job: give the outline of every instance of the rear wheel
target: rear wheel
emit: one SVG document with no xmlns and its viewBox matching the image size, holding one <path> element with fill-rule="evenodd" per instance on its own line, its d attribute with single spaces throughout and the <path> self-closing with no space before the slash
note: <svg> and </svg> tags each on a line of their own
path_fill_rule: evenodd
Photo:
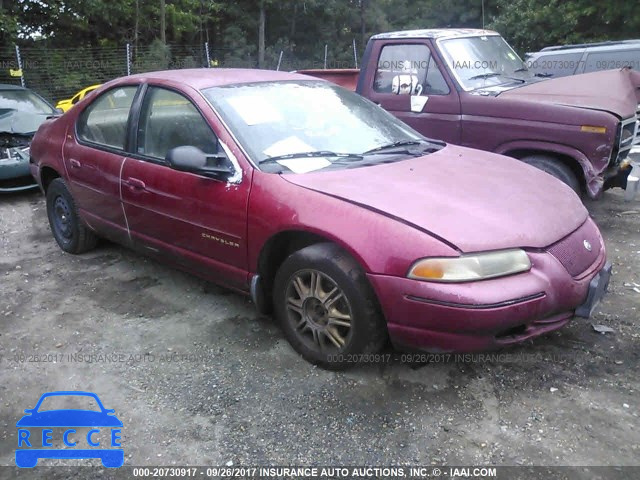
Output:
<svg viewBox="0 0 640 480">
<path fill-rule="evenodd" d="M 77 212 L 77 208 L 74 200 L 64 180 L 60 178 L 56 178 L 50 184 L 47 189 L 46 195 L 47 213 L 51 229 L 54 237 L 61 249 L 66 252 L 76 254 L 82 253 L 94 248 L 97 242 L 97 236 L 83 224 Z"/>
<path fill-rule="evenodd" d="M 309 362 L 331 370 L 343 369 L 358 359 L 357 354 L 376 353 L 386 341 L 386 327 L 374 293 L 361 267 L 345 252 L 334 244 L 324 243 L 307 247 L 289 256 L 281 266 L 276 276 L 273 290 L 275 313 L 290 344 Z"/>
<path fill-rule="evenodd" d="M 581 190 L 580 183 L 576 175 L 569 166 L 566 165 L 556 158 L 544 155 L 533 155 L 520 159 L 524 162 L 541 170 L 542 170 L 560 180 L 571 188 L 580 196 L 581 194 Z"/>
</svg>

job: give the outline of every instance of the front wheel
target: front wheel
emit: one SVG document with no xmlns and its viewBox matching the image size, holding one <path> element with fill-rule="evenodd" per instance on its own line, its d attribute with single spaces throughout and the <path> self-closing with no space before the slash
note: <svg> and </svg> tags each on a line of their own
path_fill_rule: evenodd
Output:
<svg viewBox="0 0 640 480">
<path fill-rule="evenodd" d="M 309 362 L 330 370 L 341 370 L 358 361 L 359 355 L 378 352 L 386 340 L 386 327 L 374 293 L 362 268 L 345 252 L 334 244 L 324 243 L 304 248 L 288 257 L 277 272 L 273 292 L 275 313 L 291 346 Z"/>
<path fill-rule="evenodd" d="M 46 195 L 46 201 L 47 213 L 51 229 L 54 237 L 61 249 L 66 252 L 77 254 L 85 252 L 95 247 L 97 240 L 95 234 L 84 225 L 77 212 L 77 208 L 74 200 L 64 180 L 60 178 L 57 178 L 52 181 L 47 190 Z"/>
</svg>

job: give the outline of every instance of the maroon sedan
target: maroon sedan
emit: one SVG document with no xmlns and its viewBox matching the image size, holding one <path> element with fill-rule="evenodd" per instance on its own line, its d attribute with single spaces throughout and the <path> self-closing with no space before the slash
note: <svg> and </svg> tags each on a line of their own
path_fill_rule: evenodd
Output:
<svg viewBox="0 0 640 480">
<path fill-rule="evenodd" d="M 366 99 L 330 83 L 296 74 L 263 71 L 202 69 L 151 73 L 118 79 L 102 86 L 61 118 L 48 120 L 38 131 L 31 148 L 31 171 L 46 194 L 48 216 L 54 237 L 65 252 L 82 253 L 93 247 L 100 235 L 168 261 L 178 267 L 251 296 L 261 312 L 273 310 L 293 348 L 311 362 L 327 368 L 345 367 L 355 356 L 377 351 L 389 337 L 397 347 L 435 351 L 478 351 L 513 344 L 559 328 L 575 315 L 588 317 L 606 289 L 610 275 L 601 234 L 572 190 L 546 173 L 509 158 L 427 139 Z"/>
</svg>

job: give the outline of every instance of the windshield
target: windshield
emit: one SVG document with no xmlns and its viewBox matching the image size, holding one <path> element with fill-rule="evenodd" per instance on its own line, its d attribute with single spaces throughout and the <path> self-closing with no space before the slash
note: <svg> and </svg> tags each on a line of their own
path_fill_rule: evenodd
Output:
<svg viewBox="0 0 640 480">
<path fill-rule="evenodd" d="M 0 109 L 12 109 L 24 112 L 50 115 L 55 113 L 54 109 L 45 101 L 39 96 L 28 90 L 13 89 L 11 90 L 0 90 Z"/>
<path fill-rule="evenodd" d="M 523 62 L 501 36 L 497 35 L 466 37 L 441 40 L 440 45 L 446 60 L 454 75 L 463 88 L 468 91 L 484 87 L 513 83 L 521 83 L 533 77 Z"/>
<path fill-rule="evenodd" d="M 424 144 L 434 146 L 421 135 L 376 105 L 360 96 L 335 85 L 319 81 L 287 81 L 258 83 L 209 88 L 203 92 L 219 113 L 260 170 L 272 172 L 284 171 L 282 167 L 297 174 L 329 167 L 348 167 L 364 161 L 370 164 L 374 156 L 381 154 L 380 148 L 389 149 L 399 157 L 403 154 L 398 150 L 409 145 Z"/>
</svg>

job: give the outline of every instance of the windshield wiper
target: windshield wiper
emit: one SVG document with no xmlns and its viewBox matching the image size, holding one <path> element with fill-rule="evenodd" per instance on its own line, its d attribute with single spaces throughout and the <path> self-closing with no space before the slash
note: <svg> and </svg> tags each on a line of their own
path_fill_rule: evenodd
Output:
<svg viewBox="0 0 640 480">
<path fill-rule="evenodd" d="M 468 78 L 467 80 L 484 79 L 490 78 L 496 76 L 503 76 L 503 74 L 498 72 L 489 72 L 487 73 L 479 74 Z"/>
<path fill-rule="evenodd" d="M 264 159 L 259 162 L 261 164 L 277 162 L 279 160 L 298 158 L 328 157 L 347 158 L 362 159 L 362 155 L 358 154 L 350 153 L 338 153 L 330 151 L 311 151 L 309 152 L 303 152 L 279 155 L 280 156 L 269 157 Z"/>
<path fill-rule="evenodd" d="M 497 76 L 501 76 L 510 80 L 511 80 L 523 83 L 525 82 L 525 80 L 521 78 L 517 78 L 508 76 L 502 73 L 494 72 L 488 72 L 490 73 L 481 74 L 470 77 L 468 80 L 480 79 L 484 79 L 491 78 Z"/>
<path fill-rule="evenodd" d="M 382 152 L 393 149 L 406 146 L 420 145 L 425 141 L 416 141 L 404 140 L 381 146 L 366 151 L 361 154 L 364 155 L 374 154 L 378 152 Z"/>
</svg>

